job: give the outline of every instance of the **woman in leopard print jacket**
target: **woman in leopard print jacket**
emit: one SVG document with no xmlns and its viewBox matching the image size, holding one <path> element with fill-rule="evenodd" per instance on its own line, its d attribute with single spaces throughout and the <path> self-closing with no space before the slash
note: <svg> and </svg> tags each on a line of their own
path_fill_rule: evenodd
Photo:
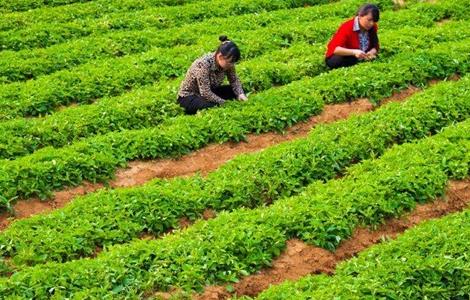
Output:
<svg viewBox="0 0 470 300">
<path fill-rule="evenodd" d="M 217 50 L 213 53 L 207 54 L 193 62 L 181 84 L 178 96 L 178 102 L 185 110 L 186 114 L 194 114 L 199 110 L 223 104 L 227 100 L 232 99 L 247 100 L 240 81 L 235 72 L 235 63 L 239 61 L 240 57 L 240 52 L 236 44 L 231 41 L 225 36 L 221 36 L 219 39 L 221 43 Z M 221 85 L 226 75 L 230 85 Z"/>
</svg>

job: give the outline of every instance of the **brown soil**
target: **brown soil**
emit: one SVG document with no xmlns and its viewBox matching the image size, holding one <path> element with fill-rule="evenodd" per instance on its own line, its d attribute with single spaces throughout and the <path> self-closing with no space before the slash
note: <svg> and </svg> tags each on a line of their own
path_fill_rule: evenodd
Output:
<svg viewBox="0 0 470 300">
<path fill-rule="evenodd" d="M 359 114 L 371 111 L 375 108 L 367 99 L 360 99 L 349 103 L 327 105 L 321 114 L 288 128 L 284 134 L 277 133 L 251 134 L 247 136 L 247 141 L 238 143 L 232 142 L 221 144 L 213 144 L 177 159 L 165 159 L 146 161 L 134 161 L 129 163 L 128 167 L 117 171 L 115 179 L 108 184 L 112 187 L 128 187 L 141 185 L 155 178 L 169 178 L 177 176 L 189 176 L 199 172 L 204 175 L 216 169 L 221 165 L 239 154 L 255 152 L 276 144 L 306 136 L 315 125 L 329 123 L 346 118 L 353 114 Z M 41 213 L 47 212 L 64 206 L 74 198 L 83 195 L 102 189 L 104 185 L 100 183 L 95 184 L 86 182 L 81 186 L 69 188 L 54 193 L 52 200 L 42 201 L 36 198 L 18 201 L 13 207 L 15 213 L 14 217 L 6 213 L 0 215 L 0 230 L 6 228 L 13 220 L 25 218 Z M 411 95 L 421 90 L 415 87 L 409 88 L 396 93 L 391 97 L 385 99 L 383 103 L 387 103 L 391 101 L 402 101 Z"/>
<path fill-rule="evenodd" d="M 95 191 L 104 187 L 104 184 L 98 183 L 94 184 L 86 182 L 82 185 L 77 187 L 64 189 L 64 190 L 55 192 L 52 200 L 44 201 L 37 198 L 33 198 L 28 200 L 21 200 L 14 204 L 13 208 L 14 212 L 14 216 L 12 216 L 7 213 L 0 214 L 0 230 L 2 230 L 8 226 L 13 220 L 26 218 L 41 213 L 45 213 L 64 206 L 74 198 Z"/>
<path fill-rule="evenodd" d="M 204 220 L 208 220 L 216 217 L 216 212 L 214 210 L 210 209 L 206 209 L 203 214 L 203 218 Z"/>
<path fill-rule="evenodd" d="M 147 232 L 144 232 L 139 235 L 139 239 L 144 240 L 153 240 L 155 239 L 155 235 L 152 234 Z"/>
<path fill-rule="evenodd" d="M 183 229 L 188 227 L 193 224 L 192 223 L 191 220 L 187 219 L 189 218 L 184 217 L 179 220 L 179 228 Z M 175 229 L 171 229 L 167 232 L 171 232 Z"/>
<path fill-rule="evenodd" d="M 128 168 L 117 172 L 116 179 L 110 184 L 114 187 L 123 187 L 139 185 L 144 183 L 154 178 L 169 178 L 179 176 L 189 176 L 198 172 L 204 175 L 216 169 L 229 160 L 242 153 L 249 153 L 258 151 L 270 146 L 302 137 L 305 137 L 316 124 L 330 123 L 341 119 L 345 119 L 352 114 L 364 113 L 373 109 L 372 104 L 365 99 L 361 99 L 350 104 L 339 104 L 326 106 L 323 112 L 319 116 L 315 116 L 306 121 L 295 125 L 287 129 L 286 134 L 272 133 L 266 133 L 258 135 L 253 134 L 249 134 L 246 142 L 229 142 L 222 144 L 213 144 L 191 153 L 183 157 L 176 159 L 168 159 L 152 161 L 134 161 L 130 163 Z"/>
<path fill-rule="evenodd" d="M 441 26 L 451 21 L 452 20 L 445 18 L 447 19 L 443 19 L 437 22 L 437 25 L 440 26 Z"/>
<path fill-rule="evenodd" d="M 394 94 L 393 96 L 385 99 L 379 104 L 382 105 L 382 106 L 391 102 L 401 102 L 405 100 L 409 97 L 418 92 L 422 89 L 414 86 L 411 86 L 406 89 Z M 435 83 L 430 81 L 430 85 Z"/>
<path fill-rule="evenodd" d="M 233 295 L 227 291 L 226 286 L 208 286 L 203 294 L 196 295 L 192 298 L 200 300 L 205 299 L 210 300 L 227 299 L 235 294 L 242 295 L 255 296 L 270 286 L 281 283 L 286 280 L 295 280 L 307 275 L 320 273 L 333 274 L 338 263 L 354 256 L 359 252 L 375 244 L 379 243 L 385 238 L 395 238 L 398 234 L 415 225 L 426 220 L 437 218 L 450 213 L 463 210 L 470 201 L 470 179 L 451 182 L 444 197 L 433 202 L 417 206 L 415 210 L 402 218 L 389 220 L 377 230 L 371 231 L 366 228 L 356 229 L 352 237 L 342 243 L 334 253 L 328 251 L 321 248 L 311 246 L 295 239 L 288 241 L 286 249 L 273 263 L 271 268 L 264 269 L 256 274 L 245 277 L 239 282 L 231 285 L 234 289 Z"/>
</svg>

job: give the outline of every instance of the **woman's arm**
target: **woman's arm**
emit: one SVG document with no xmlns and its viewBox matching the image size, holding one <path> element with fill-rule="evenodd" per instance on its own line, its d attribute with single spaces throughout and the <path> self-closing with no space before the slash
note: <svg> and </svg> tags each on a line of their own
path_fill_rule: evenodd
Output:
<svg viewBox="0 0 470 300">
<path fill-rule="evenodd" d="M 237 97 L 237 99 L 245 101 L 247 100 L 247 98 L 243 89 L 242 86 L 241 82 L 236 73 L 234 67 L 226 72 L 228 80 L 232 89 L 234 93 Z"/>
<path fill-rule="evenodd" d="M 366 53 L 363 51 L 359 49 L 350 49 L 339 46 L 337 46 L 334 51 L 335 56 L 336 55 L 343 56 L 354 56 L 359 59 L 365 59 L 366 57 Z"/>
</svg>

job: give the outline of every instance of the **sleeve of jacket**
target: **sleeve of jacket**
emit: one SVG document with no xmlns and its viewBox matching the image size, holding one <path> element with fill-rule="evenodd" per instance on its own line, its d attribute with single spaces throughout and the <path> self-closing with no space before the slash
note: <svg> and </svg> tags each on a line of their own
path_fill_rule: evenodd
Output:
<svg viewBox="0 0 470 300">
<path fill-rule="evenodd" d="M 349 31 L 347 23 L 343 23 L 339 28 L 332 38 L 328 45 L 328 52 L 332 55 L 337 47 L 346 47 L 348 38 L 349 38 Z"/>
<path fill-rule="evenodd" d="M 243 90 L 241 82 L 238 77 L 236 73 L 235 68 L 230 68 L 226 73 L 228 80 L 232 89 L 234 93 L 237 97 L 242 94 L 244 94 L 244 90 Z"/>
</svg>

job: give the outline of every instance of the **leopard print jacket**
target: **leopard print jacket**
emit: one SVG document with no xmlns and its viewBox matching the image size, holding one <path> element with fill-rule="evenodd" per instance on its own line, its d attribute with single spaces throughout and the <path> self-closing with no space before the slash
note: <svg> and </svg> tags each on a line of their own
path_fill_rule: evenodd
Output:
<svg viewBox="0 0 470 300">
<path fill-rule="evenodd" d="M 219 68 L 216 63 L 215 57 L 215 53 L 209 53 L 193 62 L 193 63 L 187 72 L 185 78 L 181 84 L 178 95 L 180 97 L 184 97 L 192 95 L 196 95 L 201 96 L 207 100 L 213 102 L 220 104 L 224 103 L 225 100 L 221 98 L 211 91 L 211 90 L 218 87 L 222 84 L 225 77 L 226 76 L 236 96 L 237 95 L 244 94 L 241 83 L 235 72 L 235 68 L 225 71 Z"/>
</svg>

